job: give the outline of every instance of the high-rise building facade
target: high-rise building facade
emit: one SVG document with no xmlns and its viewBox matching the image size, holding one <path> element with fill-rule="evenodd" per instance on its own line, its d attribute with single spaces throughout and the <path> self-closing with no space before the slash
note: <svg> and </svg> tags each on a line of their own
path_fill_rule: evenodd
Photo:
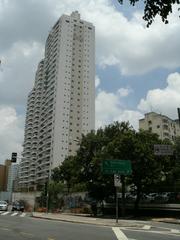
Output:
<svg viewBox="0 0 180 240">
<path fill-rule="evenodd" d="M 70 16 L 66 15 L 62 15 L 50 32 L 46 41 L 45 52 L 45 58 L 39 64 L 36 74 L 35 83 L 33 88 L 28 97 L 25 130 L 23 156 L 20 168 L 20 183 L 21 187 L 33 187 L 38 184 L 43 184 L 49 176 L 51 169 L 59 166 L 66 156 L 76 154 L 77 147 L 77 141 L 81 138 L 82 134 L 86 134 L 95 128 L 95 28 L 91 23 L 81 20 L 79 12 L 75 11 Z"/>
<path fill-rule="evenodd" d="M 173 142 L 177 136 L 180 136 L 180 129 L 179 120 L 173 120 L 168 117 L 164 115 L 153 112 L 150 112 L 145 114 L 145 118 L 139 120 L 139 127 L 140 129 L 152 131 L 154 133 L 158 134 L 159 138 L 162 140 L 167 139 Z"/>
</svg>

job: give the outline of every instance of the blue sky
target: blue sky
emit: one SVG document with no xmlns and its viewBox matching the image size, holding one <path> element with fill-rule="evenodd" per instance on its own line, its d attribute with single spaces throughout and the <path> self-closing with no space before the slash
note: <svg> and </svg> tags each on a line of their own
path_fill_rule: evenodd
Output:
<svg viewBox="0 0 180 240">
<path fill-rule="evenodd" d="M 169 25 L 164 25 L 158 16 L 148 30 L 142 18 L 143 14 L 143 1 L 141 1 L 134 7 L 129 5 L 127 0 L 124 1 L 124 5 L 120 5 L 117 0 L 35 0 L 5 0 L 0 0 L 0 57 L 2 64 L 0 71 L 0 161 L 1 163 L 4 159 L 10 157 L 11 152 L 16 152 L 20 153 L 22 150 L 27 94 L 33 88 L 34 77 L 38 62 L 43 58 L 45 41 L 49 31 L 53 25 L 62 14 L 69 14 L 73 11 L 77 10 L 80 12 L 82 19 L 92 22 L 95 26 L 96 30 L 96 127 L 104 126 L 116 120 L 121 121 L 129 121 L 135 129 L 138 129 L 138 120 L 143 117 L 145 113 L 152 110 L 160 112 L 172 118 L 177 118 L 176 108 L 179 107 L 180 99 L 180 44 L 180 25 L 179 14 L 175 6 L 173 12 L 169 17 Z"/>
</svg>

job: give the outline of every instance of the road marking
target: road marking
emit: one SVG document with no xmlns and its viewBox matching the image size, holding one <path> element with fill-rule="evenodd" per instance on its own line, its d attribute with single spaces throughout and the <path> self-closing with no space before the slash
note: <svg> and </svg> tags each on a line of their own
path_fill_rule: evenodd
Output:
<svg viewBox="0 0 180 240">
<path fill-rule="evenodd" d="M 179 233 L 172 233 L 169 228 L 169 231 L 149 231 L 141 229 L 133 229 L 127 228 L 129 229 L 125 228 L 122 227 L 121 229 L 126 230 L 124 231 L 139 232 L 149 233 L 152 234 L 153 233 L 158 234 L 172 236 L 179 236 Z"/>
<path fill-rule="evenodd" d="M 26 215 L 26 213 L 23 213 L 19 216 L 21 217 L 25 217 Z"/>
<path fill-rule="evenodd" d="M 5 212 L 0 215 L 5 215 L 9 214 L 9 212 Z"/>
<path fill-rule="evenodd" d="M 15 213 L 11 214 L 11 216 L 15 216 L 19 214 L 18 213 Z"/>
<path fill-rule="evenodd" d="M 117 227 L 112 227 L 112 229 L 118 240 L 128 240 L 128 239 L 124 233 Z"/>
<path fill-rule="evenodd" d="M 0 227 L 0 230 L 9 231 L 11 230 L 7 228 Z"/>
<path fill-rule="evenodd" d="M 33 234 L 25 232 L 20 232 L 21 235 L 31 236 L 35 236 Z"/>
<path fill-rule="evenodd" d="M 180 233 L 180 231 L 176 229 L 171 229 L 171 233 Z"/>
<path fill-rule="evenodd" d="M 147 230 L 148 230 L 152 227 L 149 225 L 144 225 L 142 228 L 142 229 Z"/>
</svg>

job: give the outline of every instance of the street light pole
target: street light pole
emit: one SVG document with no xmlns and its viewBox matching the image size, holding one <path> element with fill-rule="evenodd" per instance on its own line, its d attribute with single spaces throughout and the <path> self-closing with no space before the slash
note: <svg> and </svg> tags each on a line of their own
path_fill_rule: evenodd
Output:
<svg viewBox="0 0 180 240">
<path fill-rule="evenodd" d="M 118 223 L 118 210 L 119 212 L 118 203 L 118 187 L 116 187 L 116 223 Z"/>
<path fill-rule="evenodd" d="M 46 213 L 50 212 L 49 211 L 49 185 L 51 178 L 51 172 L 52 174 L 51 169 L 51 160 L 50 158 L 50 162 L 48 175 L 48 179 L 46 183 L 47 184 L 46 197 Z"/>
</svg>

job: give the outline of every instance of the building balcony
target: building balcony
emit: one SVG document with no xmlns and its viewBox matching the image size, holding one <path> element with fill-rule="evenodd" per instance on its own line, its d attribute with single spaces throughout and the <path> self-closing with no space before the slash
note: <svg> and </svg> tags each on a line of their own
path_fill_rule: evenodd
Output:
<svg viewBox="0 0 180 240">
<path fill-rule="evenodd" d="M 48 174 L 44 175 L 40 175 L 36 177 L 36 180 L 44 180 L 49 178 Z"/>
<path fill-rule="evenodd" d="M 49 169 L 50 161 L 50 159 L 42 161 L 39 165 L 38 163 L 38 168 L 41 168 L 42 170 L 42 166 L 44 169 L 44 167 Z"/>
<path fill-rule="evenodd" d="M 23 179 L 19 181 L 19 184 L 27 184 L 29 182 L 26 178 L 26 180 Z"/>
<path fill-rule="evenodd" d="M 29 163 L 30 159 L 31 158 L 24 158 L 23 156 L 21 164 L 25 165 Z"/>
<path fill-rule="evenodd" d="M 24 176 L 24 175 L 28 174 L 28 169 L 26 170 L 21 170 L 20 172 L 20 176 Z"/>
<path fill-rule="evenodd" d="M 35 177 L 35 172 L 31 172 L 30 174 L 29 172 L 28 178 L 33 177 Z"/>
</svg>

